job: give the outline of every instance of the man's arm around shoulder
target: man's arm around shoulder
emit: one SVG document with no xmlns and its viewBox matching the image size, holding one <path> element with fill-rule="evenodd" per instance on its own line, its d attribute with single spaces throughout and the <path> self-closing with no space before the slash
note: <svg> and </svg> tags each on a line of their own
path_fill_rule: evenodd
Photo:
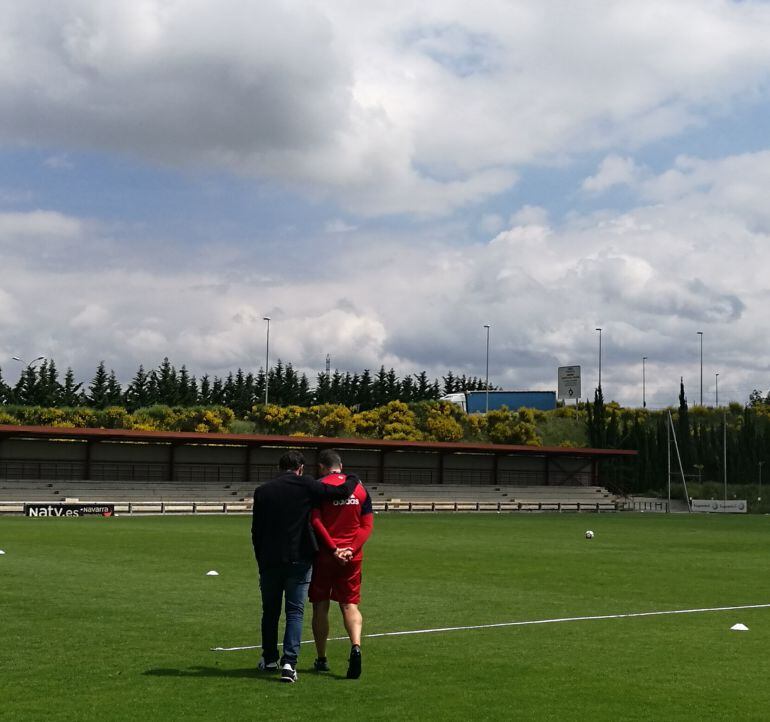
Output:
<svg viewBox="0 0 770 722">
<path fill-rule="evenodd" d="M 359 478 L 353 474 L 346 474 L 346 480 L 343 484 L 336 486 L 325 484 L 321 481 L 306 477 L 309 488 L 316 501 L 321 502 L 328 500 L 344 499 L 350 496 L 360 482 Z"/>
</svg>

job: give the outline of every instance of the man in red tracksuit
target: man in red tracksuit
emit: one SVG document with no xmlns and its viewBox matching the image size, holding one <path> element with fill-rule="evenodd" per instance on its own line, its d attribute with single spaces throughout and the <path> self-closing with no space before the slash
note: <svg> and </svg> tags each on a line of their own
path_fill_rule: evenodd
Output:
<svg viewBox="0 0 770 722">
<path fill-rule="evenodd" d="M 348 498 L 325 502 L 311 513 L 311 522 L 319 544 L 319 550 L 315 557 L 308 598 L 313 605 L 312 625 L 317 654 L 314 666 L 316 671 L 329 671 L 326 648 L 329 631 L 328 613 L 331 599 L 339 603 L 345 627 L 352 645 L 346 678 L 355 679 L 360 678 L 362 662 L 361 647 L 362 616 L 359 610 L 363 547 L 373 528 L 373 514 L 371 498 L 360 482 Z M 345 483 L 346 475 L 341 473 L 342 463 L 339 454 L 332 450 L 324 450 L 319 456 L 318 462 L 324 484 L 335 486 Z"/>
</svg>

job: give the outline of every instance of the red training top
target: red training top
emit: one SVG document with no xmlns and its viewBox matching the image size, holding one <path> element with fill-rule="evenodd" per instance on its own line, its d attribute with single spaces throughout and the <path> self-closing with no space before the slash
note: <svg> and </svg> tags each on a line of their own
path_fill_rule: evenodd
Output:
<svg viewBox="0 0 770 722">
<path fill-rule="evenodd" d="M 313 528 L 322 546 L 332 551 L 338 548 L 352 547 L 353 551 L 353 560 L 362 559 L 362 547 L 369 537 L 373 527 L 373 512 L 371 498 L 363 485 L 359 483 L 352 494 L 346 499 L 326 502 L 311 512 L 311 520 Z M 342 473 L 333 473 L 324 477 L 319 481 L 332 486 L 337 486 L 345 482 L 347 476 Z"/>
</svg>

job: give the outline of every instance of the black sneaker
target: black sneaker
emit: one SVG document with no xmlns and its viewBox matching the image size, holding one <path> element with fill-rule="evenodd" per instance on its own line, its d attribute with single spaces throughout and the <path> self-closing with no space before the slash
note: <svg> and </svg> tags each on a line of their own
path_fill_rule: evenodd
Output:
<svg viewBox="0 0 770 722">
<path fill-rule="evenodd" d="M 326 657 L 320 657 L 315 659 L 314 664 L 314 670 L 317 672 L 326 672 L 331 671 Z"/>
<path fill-rule="evenodd" d="M 351 650 L 349 660 L 349 664 L 346 676 L 349 679 L 357 679 L 360 677 L 362 669 L 362 656 L 360 647 L 358 645 L 354 645 Z"/>
<path fill-rule="evenodd" d="M 298 678 L 297 672 L 290 663 L 284 663 L 281 669 L 281 682 L 292 683 L 296 682 Z"/>
</svg>

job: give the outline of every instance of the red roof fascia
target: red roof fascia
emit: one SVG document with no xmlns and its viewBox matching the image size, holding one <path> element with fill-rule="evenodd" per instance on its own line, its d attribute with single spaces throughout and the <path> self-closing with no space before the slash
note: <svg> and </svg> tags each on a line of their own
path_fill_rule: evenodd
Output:
<svg viewBox="0 0 770 722">
<path fill-rule="evenodd" d="M 489 453 L 546 456 L 617 457 L 635 457 L 639 452 L 632 450 L 598 449 L 574 447 L 545 447 L 521 445 L 502 445 L 498 444 L 409 441 L 350 438 L 265 435 L 125 430 L 119 429 L 0 425 L 0 437 L 35 438 L 93 441 L 152 442 L 158 443 L 181 444 L 276 446 L 353 449 L 357 448 L 402 451 L 442 451 L 450 453 Z"/>
</svg>

